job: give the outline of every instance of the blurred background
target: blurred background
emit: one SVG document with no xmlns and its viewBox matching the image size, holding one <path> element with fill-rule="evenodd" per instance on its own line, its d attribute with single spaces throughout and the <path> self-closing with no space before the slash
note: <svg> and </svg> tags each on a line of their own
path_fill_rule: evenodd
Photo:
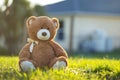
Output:
<svg viewBox="0 0 120 80">
<path fill-rule="evenodd" d="M 118 53 L 120 52 L 120 0 L 1 0 L 0 3 L 0 55 L 18 55 L 18 54 L 21 49 L 25 44 L 27 40 L 28 34 L 27 36 L 27 31 L 25 22 L 28 17 L 32 15 L 37 16 L 43 16 L 56 17 L 59 19 L 60 25 L 55 41 L 56 41 L 62 45 L 69 53 L 73 54 L 74 52 L 79 53 L 107 53 L 112 52 L 117 49 Z"/>
</svg>

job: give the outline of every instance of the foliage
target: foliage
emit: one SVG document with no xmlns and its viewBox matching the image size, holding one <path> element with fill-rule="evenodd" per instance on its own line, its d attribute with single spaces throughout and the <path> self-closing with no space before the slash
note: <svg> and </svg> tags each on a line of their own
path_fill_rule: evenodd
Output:
<svg viewBox="0 0 120 80">
<path fill-rule="evenodd" d="M 5 48 L 0 47 L 0 53 L 1 51 L 0 55 L 8 55 L 8 53 Z"/>
<path fill-rule="evenodd" d="M 0 80 L 10 80 L 8 79 L 13 80 L 119 80 L 120 78 L 120 59 L 113 59 L 103 58 L 99 59 L 95 58 L 94 59 L 81 57 L 70 57 L 69 60 L 69 67 L 65 70 L 37 70 L 33 72 L 27 73 L 19 72 L 18 67 L 18 57 L 0 57 Z"/>
<path fill-rule="evenodd" d="M 39 5 L 35 5 L 34 9 L 35 13 L 38 13 L 34 15 L 38 16 L 41 15 L 42 16 L 46 15 L 46 14 L 43 7 Z"/>
<path fill-rule="evenodd" d="M 17 53 L 19 48 L 21 48 L 21 45 L 22 47 L 24 43 L 25 43 L 27 35 L 26 34 L 26 29 L 25 24 L 26 18 L 27 18 L 32 15 L 38 15 L 39 13 L 39 16 L 41 12 L 43 16 L 43 11 L 41 7 L 40 9 L 41 6 L 37 6 L 36 8 L 36 5 L 34 9 L 34 7 L 32 8 L 30 7 L 30 3 L 26 0 L 13 0 L 12 4 L 9 7 L 8 4 L 9 0 L 5 0 L 4 7 L 5 5 L 5 10 L 2 11 L 0 8 L 0 35 L 3 35 L 5 39 L 5 43 L 7 51 L 11 54 Z M 39 9 L 40 7 L 39 11 L 38 12 L 38 7 Z"/>
<path fill-rule="evenodd" d="M 10 53 L 15 53 L 18 47 L 17 45 L 19 44 L 19 40 L 20 41 L 24 38 L 22 37 L 24 32 L 23 31 L 25 30 L 22 30 L 24 26 L 24 21 L 25 17 L 30 16 L 31 14 L 29 7 L 29 3 L 27 1 L 23 0 L 13 0 L 13 3 L 9 6 L 7 6 L 7 2 L 5 2 L 6 8 L 1 14 L 0 18 L 2 25 L 1 23 L 2 33 L 5 37 L 5 45 L 7 45 L 7 48 Z M 9 0 L 5 0 L 7 1 Z"/>
</svg>

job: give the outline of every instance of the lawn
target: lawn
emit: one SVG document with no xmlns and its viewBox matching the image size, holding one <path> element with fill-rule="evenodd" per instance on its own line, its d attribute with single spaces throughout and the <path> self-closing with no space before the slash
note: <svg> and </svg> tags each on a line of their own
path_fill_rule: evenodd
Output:
<svg viewBox="0 0 120 80">
<path fill-rule="evenodd" d="M 103 55 L 97 54 L 81 54 L 76 56 L 70 57 L 69 58 L 69 67 L 65 70 L 37 70 L 33 72 L 27 73 L 19 72 L 18 63 L 18 57 L 7 57 L 1 56 L 0 59 L 0 80 L 120 80 L 120 58 L 119 60 L 120 54 L 117 54 L 117 56 L 112 54 L 101 54 Z"/>
</svg>

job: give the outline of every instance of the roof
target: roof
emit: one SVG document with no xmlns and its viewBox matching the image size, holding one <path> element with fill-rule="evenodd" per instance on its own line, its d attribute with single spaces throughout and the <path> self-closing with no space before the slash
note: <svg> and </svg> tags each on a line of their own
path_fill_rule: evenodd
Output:
<svg viewBox="0 0 120 80">
<path fill-rule="evenodd" d="M 110 14 L 116 14 L 120 15 L 120 0 L 67 0 L 65 1 L 64 1 L 54 4 L 46 6 L 45 5 L 45 9 L 48 13 L 49 14 L 56 15 L 67 14 L 71 14 L 86 13 L 102 13 L 107 14 L 105 13 Z"/>
</svg>

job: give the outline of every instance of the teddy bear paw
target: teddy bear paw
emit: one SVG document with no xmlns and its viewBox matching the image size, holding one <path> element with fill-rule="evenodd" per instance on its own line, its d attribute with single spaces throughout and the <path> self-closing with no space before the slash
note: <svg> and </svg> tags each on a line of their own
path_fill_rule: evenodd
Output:
<svg viewBox="0 0 120 80">
<path fill-rule="evenodd" d="M 33 70 L 35 70 L 35 68 L 33 64 L 32 63 L 32 62 L 27 61 L 23 61 L 23 63 L 22 61 L 20 65 L 23 71 L 26 72 Z"/>
<path fill-rule="evenodd" d="M 67 67 L 65 66 L 67 66 L 65 61 L 58 61 L 53 65 L 53 69 L 63 69 Z"/>
</svg>

